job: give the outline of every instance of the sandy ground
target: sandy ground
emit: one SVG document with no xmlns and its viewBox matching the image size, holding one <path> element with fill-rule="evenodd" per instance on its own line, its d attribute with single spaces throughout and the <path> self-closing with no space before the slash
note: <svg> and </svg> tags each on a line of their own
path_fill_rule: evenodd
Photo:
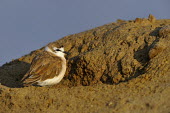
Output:
<svg viewBox="0 0 170 113">
<path fill-rule="evenodd" d="M 46 87 L 39 87 L 35 86 L 23 87 L 20 81 L 29 68 L 32 60 L 35 56 L 43 51 L 43 48 L 42 48 L 20 58 L 3 65 L 0 69 L 0 113 L 28 113 L 26 112 L 41 113 L 45 112 L 52 113 L 59 113 L 63 112 L 76 113 L 148 113 L 170 113 L 170 58 L 170 50 L 169 46 L 170 42 L 170 20 L 156 20 L 154 16 L 150 15 L 148 19 L 142 18 L 138 18 L 135 20 L 126 21 L 122 20 L 99 27 L 80 33 L 67 36 L 59 40 L 48 44 L 49 46 L 56 45 L 54 46 L 64 45 L 66 51 L 69 51 L 71 54 L 67 56 L 67 71 L 64 79 L 57 85 Z"/>
</svg>

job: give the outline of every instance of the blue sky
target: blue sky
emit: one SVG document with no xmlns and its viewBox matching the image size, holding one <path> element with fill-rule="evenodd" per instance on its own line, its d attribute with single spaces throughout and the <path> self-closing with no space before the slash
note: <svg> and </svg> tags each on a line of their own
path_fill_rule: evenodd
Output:
<svg viewBox="0 0 170 113">
<path fill-rule="evenodd" d="M 157 19 L 170 19 L 170 0 L 0 0 L 0 53 L 1 51 L 0 58 L 0 65 L 22 56 L 29 53 L 34 50 L 38 49 L 47 44 L 68 35 L 81 32 L 92 28 L 116 21 L 118 19 L 128 20 L 132 20 L 136 18 L 136 17 L 147 18 L 149 14 L 153 14 Z"/>
</svg>

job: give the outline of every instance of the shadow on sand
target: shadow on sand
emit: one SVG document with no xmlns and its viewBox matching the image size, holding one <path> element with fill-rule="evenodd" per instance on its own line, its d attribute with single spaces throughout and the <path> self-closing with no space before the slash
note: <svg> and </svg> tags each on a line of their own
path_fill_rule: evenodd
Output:
<svg viewBox="0 0 170 113">
<path fill-rule="evenodd" d="M 14 61 L 13 61 L 9 63 L 7 63 L 0 67 L 0 84 L 5 86 L 8 87 L 13 88 L 17 88 L 22 87 L 21 79 L 28 70 L 29 70 L 30 64 L 28 63 L 16 60 Z"/>
</svg>

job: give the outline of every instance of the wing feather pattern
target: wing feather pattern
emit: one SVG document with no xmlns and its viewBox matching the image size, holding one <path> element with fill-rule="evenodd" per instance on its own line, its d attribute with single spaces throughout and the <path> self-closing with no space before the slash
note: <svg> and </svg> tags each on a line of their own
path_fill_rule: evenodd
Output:
<svg viewBox="0 0 170 113">
<path fill-rule="evenodd" d="M 44 80 L 52 78 L 58 75 L 59 74 L 62 67 L 62 61 L 59 57 L 55 56 L 52 54 L 48 52 L 45 51 L 41 54 L 36 56 L 33 60 L 31 64 L 31 66 L 29 70 L 24 76 L 22 79 L 24 86 L 28 86 L 34 84 L 36 84 L 37 81 L 44 81 Z"/>
</svg>

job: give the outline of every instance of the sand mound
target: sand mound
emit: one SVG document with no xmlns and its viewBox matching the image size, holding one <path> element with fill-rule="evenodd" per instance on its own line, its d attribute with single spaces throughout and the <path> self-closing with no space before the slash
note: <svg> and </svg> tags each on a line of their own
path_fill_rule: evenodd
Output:
<svg viewBox="0 0 170 113">
<path fill-rule="evenodd" d="M 30 67 L 30 63 L 35 56 L 41 52 L 42 52 L 43 48 L 32 52 L 29 54 L 0 67 L 0 91 L 0 103 L 2 108 L 0 112 L 68 112 L 135 112 L 147 112 L 162 113 L 170 111 L 170 102 L 167 100 L 170 99 L 169 92 L 170 94 L 170 76 L 169 78 L 170 70 L 170 50 L 169 46 L 170 42 L 170 20 L 156 20 L 154 16 L 150 15 L 148 19 L 142 18 L 136 18 L 136 20 L 127 21 L 119 20 L 115 23 L 112 23 L 86 31 L 78 34 L 70 35 L 49 44 L 57 46 L 61 45 L 65 46 L 65 50 L 71 53 L 67 58 L 67 64 L 68 66 L 65 78 L 63 79 L 61 83 L 51 87 L 34 87 L 34 86 L 22 88 L 21 85 L 20 80 Z"/>
</svg>

